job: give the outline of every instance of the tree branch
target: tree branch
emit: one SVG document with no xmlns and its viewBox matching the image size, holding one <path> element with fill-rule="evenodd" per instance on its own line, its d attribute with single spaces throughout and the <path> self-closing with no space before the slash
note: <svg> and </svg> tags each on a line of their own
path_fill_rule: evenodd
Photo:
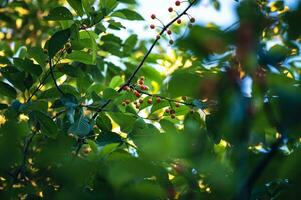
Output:
<svg viewBox="0 0 301 200">
<path fill-rule="evenodd" d="M 160 38 L 156 38 L 149 49 L 146 53 L 141 61 L 129 78 L 119 89 L 117 92 L 120 93 L 125 86 L 130 85 L 130 84 L 135 77 L 138 72 L 141 68 L 150 54 Z M 159 34 L 160 36 L 163 35 L 166 30 L 175 22 L 184 15 L 186 14 L 186 13 L 192 6 L 196 1 L 197 0 L 192 0 L 194 1 L 191 1 L 186 9 L 180 14 L 171 21 L 166 25 L 163 28 Z M 92 116 L 92 120 L 95 120 L 100 112 L 108 105 L 110 104 L 112 100 L 110 99 L 103 105 L 98 109 L 97 109 L 96 113 Z"/>
<path fill-rule="evenodd" d="M 51 58 L 49 61 L 50 73 L 54 83 L 57 89 L 61 94 L 61 95 L 65 95 L 65 94 L 58 85 L 56 81 L 56 79 L 54 75 L 52 63 L 52 62 Z"/>
</svg>

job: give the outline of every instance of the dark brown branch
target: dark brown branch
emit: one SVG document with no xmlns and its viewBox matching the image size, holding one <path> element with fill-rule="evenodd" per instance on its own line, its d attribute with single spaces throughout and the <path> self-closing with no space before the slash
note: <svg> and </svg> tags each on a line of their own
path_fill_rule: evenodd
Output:
<svg viewBox="0 0 301 200">
<path fill-rule="evenodd" d="M 56 81 L 56 79 L 54 75 L 52 63 L 52 62 L 51 58 L 49 61 L 50 73 L 54 83 L 57 89 L 61 94 L 62 95 L 66 95 L 64 93 L 58 85 Z"/>
<path fill-rule="evenodd" d="M 20 166 L 16 171 L 14 174 L 14 182 L 18 179 L 19 175 L 21 175 L 26 165 L 26 161 L 28 157 L 30 145 L 33 139 L 37 132 L 38 131 L 34 131 L 30 137 L 25 141 L 23 155 L 22 161 Z"/>
<path fill-rule="evenodd" d="M 44 77 L 37 87 L 28 99 L 27 102 L 29 102 L 33 97 L 40 89 L 45 83 L 50 74 L 50 70 L 48 70 L 45 75 Z"/>
</svg>

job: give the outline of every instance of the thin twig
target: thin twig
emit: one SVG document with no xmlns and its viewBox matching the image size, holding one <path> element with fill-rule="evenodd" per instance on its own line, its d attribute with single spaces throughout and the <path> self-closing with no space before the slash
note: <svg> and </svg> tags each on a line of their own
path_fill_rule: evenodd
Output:
<svg viewBox="0 0 301 200">
<path fill-rule="evenodd" d="M 61 95 L 65 95 L 65 94 L 58 85 L 56 81 L 56 79 L 54 75 L 52 63 L 52 62 L 51 58 L 49 61 L 50 73 L 54 83 L 57 89 L 61 94 Z"/>
<path fill-rule="evenodd" d="M 23 172 L 25 165 L 26 167 L 26 162 L 29 152 L 30 145 L 33 139 L 37 132 L 38 131 L 34 131 L 32 134 L 25 142 L 24 148 L 22 161 L 20 166 L 16 171 L 14 174 L 14 181 L 12 182 L 15 182 L 18 178 L 18 176 Z"/>
</svg>

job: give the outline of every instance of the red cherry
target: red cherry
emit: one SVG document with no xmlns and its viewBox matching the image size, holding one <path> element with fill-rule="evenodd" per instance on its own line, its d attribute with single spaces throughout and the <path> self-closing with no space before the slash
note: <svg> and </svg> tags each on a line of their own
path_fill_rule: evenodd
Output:
<svg viewBox="0 0 301 200">
<path fill-rule="evenodd" d="M 181 19 L 178 19 L 177 22 L 179 24 L 181 24 L 182 20 L 181 22 Z"/>
<path fill-rule="evenodd" d="M 173 8 L 171 7 L 169 7 L 168 10 L 169 12 L 173 12 Z"/>
<path fill-rule="evenodd" d="M 155 29 L 155 25 L 151 24 L 150 27 L 151 29 Z"/>
<path fill-rule="evenodd" d="M 167 30 L 167 34 L 170 35 L 172 34 L 172 31 L 171 30 Z"/>
<path fill-rule="evenodd" d="M 155 19 L 156 17 L 155 13 L 154 15 L 153 13 L 151 16 L 152 19 Z"/>
<path fill-rule="evenodd" d="M 139 81 L 138 79 L 138 84 L 141 85 L 145 84 L 144 83 L 144 82 L 141 78 Z"/>
<path fill-rule="evenodd" d="M 128 91 L 130 91 L 130 87 L 129 86 L 125 86 L 124 85 L 123 90 Z"/>
<path fill-rule="evenodd" d="M 135 91 L 134 93 L 137 98 L 138 98 L 142 95 L 137 91 Z"/>
<path fill-rule="evenodd" d="M 140 89 L 142 90 L 146 90 L 146 86 L 144 85 L 140 85 Z"/>
<path fill-rule="evenodd" d="M 180 6 L 181 2 L 177 0 L 175 3 L 176 6 Z"/>
</svg>

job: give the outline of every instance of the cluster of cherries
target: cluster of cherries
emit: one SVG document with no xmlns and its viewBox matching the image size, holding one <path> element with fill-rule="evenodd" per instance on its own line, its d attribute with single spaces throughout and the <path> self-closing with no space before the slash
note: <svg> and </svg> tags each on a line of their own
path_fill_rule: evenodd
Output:
<svg viewBox="0 0 301 200">
<path fill-rule="evenodd" d="M 145 77 L 143 76 L 142 76 L 138 79 L 137 84 L 137 85 L 141 90 L 140 92 L 135 89 L 136 88 L 132 88 L 129 86 L 124 86 L 123 89 L 124 91 L 131 92 L 138 98 L 137 101 L 133 101 L 133 105 L 134 104 L 136 109 L 140 109 L 140 105 L 144 102 L 144 99 L 139 97 L 141 97 L 141 91 L 145 91 L 149 90 L 149 87 L 144 84 Z M 159 103 L 163 100 L 162 99 L 160 96 L 156 96 L 148 95 L 152 97 L 150 98 L 148 98 L 147 101 L 148 104 Z M 175 115 L 176 111 L 170 107 L 165 110 L 165 113 L 171 115 L 169 116 L 173 119 L 177 116 Z M 125 99 L 122 103 L 123 106 L 128 106 L 131 102 L 131 100 L 129 99 Z M 177 108 L 181 106 L 181 103 L 179 102 L 175 102 L 175 107 L 177 107 Z M 187 97 L 183 96 L 181 100 L 186 101 L 187 99 Z M 146 92 L 145 94 L 147 94 Z"/>
<path fill-rule="evenodd" d="M 172 32 L 169 28 L 166 32 L 169 37 L 169 43 L 170 45 L 174 44 L 174 42 L 172 38 L 171 39 Z M 188 16 L 190 22 L 189 26 L 191 26 L 191 24 L 195 23 L 195 18 L 190 16 L 190 15 L 186 13 L 184 14 Z M 156 18 L 163 26 L 164 28 L 165 26 L 161 21 L 161 20 L 157 18 L 155 14 L 152 14 L 151 17 L 151 19 L 155 20 Z M 173 7 L 169 7 L 167 11 L 171 13 L 175 11 L 178 14 L 174 9 Z M 175 4 L 176 6 L 180 6 L 181 5 L 181 1 L 177 0 L 176 2 L 175 0 Z M 180 18 L 176 20 L 177 24 L 181 24 L 182 22 L 182 20 Z M 153 24 L 151 24 L 150 27 L 151 29 L 155 29 L 157 27 Z M 161 36 L 159 35 L 157 35 L 156 39 L 160 39 Z"/>
<path fill-rule="evenodd" d="M 145 101 L 141 98 L 141 96 L 140 92 L 128 86 L 124 86 L 123 89 L 124 90 L 128 92 L 132 91 L 137 98 L 140 98 L 140 99 L 137 100 L 139 101 L 135 101 L 133 102 L 136 108 L 136 109 L 140 109 L 140 105 Z M 142 76 L 138 79 L 137 83 L 138 87 L 143 91 L 145 91 L 149 90 L 149 88 L 148 86 L 144 84 L 145 77 L 143 76 Z M 127 99 L 122 102 L 123 107 L 124 106 L 126 106 L 130 104 L 132 102 L 128 99 Z M 153 104 L 153 98 L 150 98 L 146 100 L 148 104 Z M 161 102 L 161 97 L 157 97 L 159 96 L 155 97 L 154 97 L 156 102 L 159 103 Z"/>
</svg>

